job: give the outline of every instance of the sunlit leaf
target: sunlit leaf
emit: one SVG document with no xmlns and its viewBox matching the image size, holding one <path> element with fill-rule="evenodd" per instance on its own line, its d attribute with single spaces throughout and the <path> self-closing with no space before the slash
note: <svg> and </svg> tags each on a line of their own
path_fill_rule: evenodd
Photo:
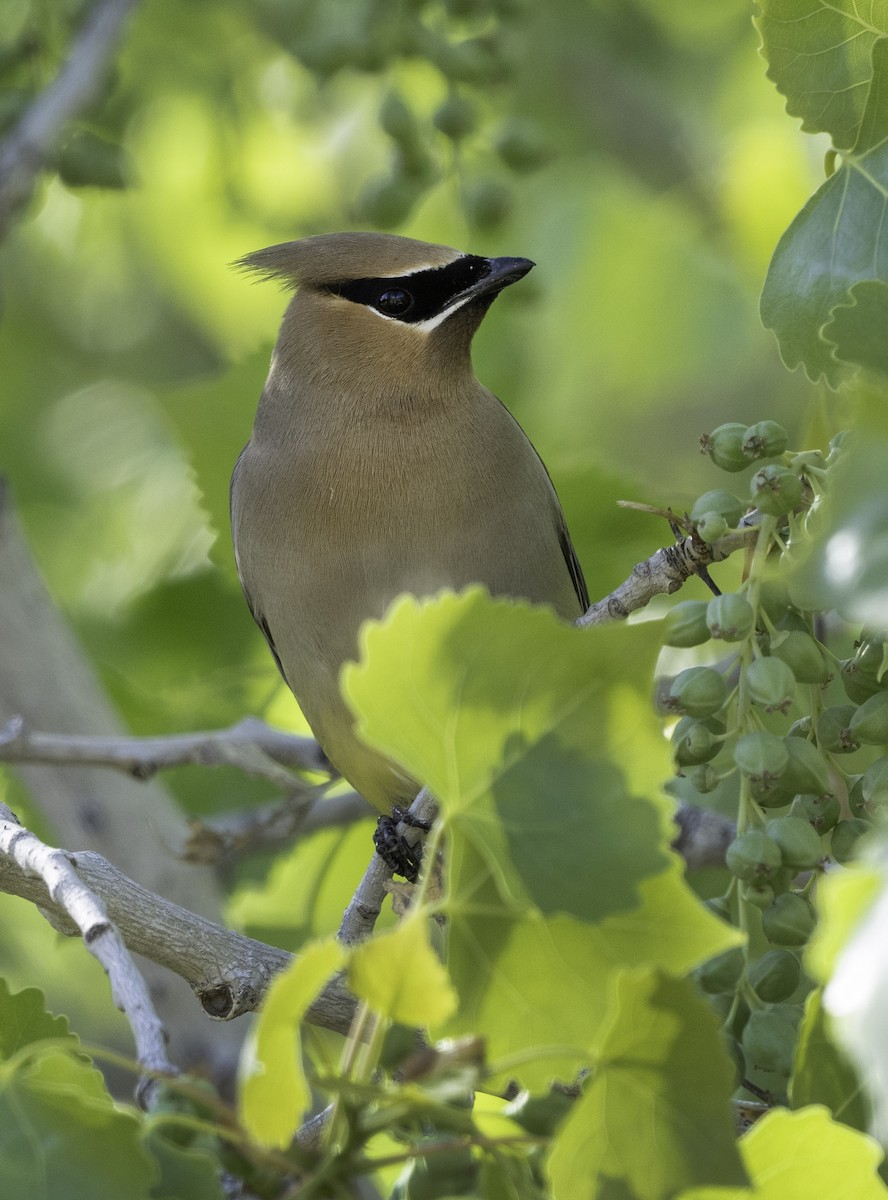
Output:
<svg viewBox="0 0 888 1200">
<path fill-rule="evenodd" d="M 599 1040 L 592 1076 L 557 1136 L 547 1164 L 555 1200 L 593 1200 L 606 1195 L 604 1179 L 615 1181 L 640 1200 L 665 1200 L 681 1188 L 698 1183 L 735 1185 L 745 1181 L 729 1110 L 732 1076 L 715 1017 L 688 984 L 661 976 L 629 972 L 617 981 L 610 1016 Z"/>
<path fill-rule="evenodd" d="M 457 891 L 464 886 L 462 857 L 468 845 L 490 865 L 505 903 L 594 920 L 638 905 L 638 882 L 667 868 L 663 840 L 665 805 L 630 796 L 618 767 L 607 760 L 607 707 L 601 679 L 616 657 L 651 669 L 654 637 L 645 628 L 579 630 L 559 620 L 546 608 L 497 600 L 478 588 L 426 602 L 404 596 L 382 622 L 369 624 L 362 633 L 362 664 L 344 671 L 343 688 L 359 714 L 360 733 L 430 787 L 440 804 L 449 831 L 451 886 Z"/>
<path fill-rule="evenodd" d="M 829 1018 L 823 1008 L 822 989 L 815 989 L 808 998 L 799 1034 L 790 1086 L 790 1097 L 793 1108 L 800 1109 L 813 1104 L 824 1104 L 836 1119 L 856 1129 L 866 1132 L 870 1129 L 871 1107 L 862 1088 L 859 1076 L 838 1043 Z"/>
<path fill-rule="evenodd" d="M 457 1006 L 457 997 L 445 970 L 430 943 L 425 918 L 421 915 L 403 920 L 397 928 L 372 938 L 355 949 L 349 961 L 348 978 L 351 989 L 378 1013 L 393 1022 L 421 1027 L 431 1027 L 445 1021 Z"/>
<path fill-rule="evenodd" d="M 831 472 L 829 495 L 821 503 L 812 537 L 805 556 L 796 569 L 787 575 L 793 602 L 805 608 L 819 611 L 836 608 L 847 621 L 870 624 L 879 630 L 885 623 L 885 614 L 888 609 L 888 493 L 884 486 L 888 464 L 888 431 L 870 420 L 860 435 L 851 441 L 843 458 Z"/>
<path fill-rule="evenodd" d="M 876 1175 L 882 1152 L 874 1140 L 833 1120 L 825 1108 L 812 1106 L 793 1113 L 780 1109 L 773 1110 L 756 1123 L 740 1142 L 743 1161 L 754 1186 L 748 1189 L 696 1188 L 681 1193 L 682 1200 L 811 1200 L 812 1196 L 841 1200 L 886 1200 L 888 1189 Z"/>
<path fill-rule="evenodd" d="M 347 954 L 337 941 L 331 939 L 307 945 L 290 966 L 273 980 L 242 1060 L 239 1109 L 243 1124 L 257 1142 L 270 1147 L 283 1147 L 288 1144 L 311 1102 L 310 1088 L 302 1067 L 299 1022 L 326 982 L 344 965 Z"/>
</svg>

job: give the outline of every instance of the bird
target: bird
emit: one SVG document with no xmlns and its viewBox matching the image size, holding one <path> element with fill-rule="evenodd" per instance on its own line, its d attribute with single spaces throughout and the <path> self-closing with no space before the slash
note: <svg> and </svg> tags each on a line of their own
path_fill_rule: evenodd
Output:
<svg viewBox="0 0 888 1200">
<path fill-rule="evenodd" d="M 554 486 L 540 457 L 514 417 L 473 375 L 471 340 L 494 299 L 536 265 L 528 258 L 485 257 L 392 234 L 353 232 L 315 235 L 258 250 L 237 261 L 240 268 L 296 289 L 284 315 L 249 441 L 234 466 L 230 495 L 235 560 L 244 595 L 284 678 L 331 765 L 381 814 L 411 802 L 421 785 L 387 757 L 362 742 L 338 684 L 343 665 L 358 658 L 358 634 L 363 621 L 382 618 L 394 599 L 405 592 L 421 598 L 480 583 L 493 595 L 549 605 L 564 620 L 575 620 L 589 605 L 588 591 Z"/>
</svg>

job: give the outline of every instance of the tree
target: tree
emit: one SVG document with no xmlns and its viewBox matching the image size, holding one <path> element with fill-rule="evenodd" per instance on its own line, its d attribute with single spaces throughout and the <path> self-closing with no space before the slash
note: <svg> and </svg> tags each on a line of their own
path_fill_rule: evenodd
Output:
<svg viewBox="0 0 888 1200">
<path fill-rule="evenodd" d="M 24 3 L 9 12 L 0 178 L 5 267 L 3 468 L 57 608 L 41 590 L 5 498 L 0 520 L 0 673 L 6 761 L 0 871 L 10 931 L 0 987 L 4 1175 L 25 1195 L 158 1198 L 299 1195 L 696 1197 L 806 1191 L 882 1195 L 871 1103 L 881 1130 L 880 969 L 868 965 L 863 1009 L 849 976 L 881 908 L 882 868 L 855 864 L 885 805 L 884 415 L 882 86 L 884 27 L 846 7 L 768 0 L 756 21 L 769 76 L 806 132 L 829 137 L 825 183 L 818 175 L 764 70 L 744 5 L 561 4 L 538 11 L 518 0 L 212 5 L 98 3 L 45 13 Z M 598 606 L 584 629 L 477 592 L 396 603 L 342 681 L 365 735 L 428 785 L 417 806 L 438 809 L 419 886 L 374 922 L 385 872 L 369 859 L 369 825 L 357 797 L 323 779 L 323 764 L 241 603 L 226 539 L 227 476 L 248 429 L 281 299 L 248 286 L 223 264 L 264 243 L 356 223 L 537 259 L 536 288 L 514 289 L 478 342 L 478 371 L 520 416 L 550 465 Z M 681 805 L 686 852 L 697 812 L 714 814 L 718 864 L 683 875 L 665 788 Z M 24 898 L 95 950 L 130 1021 L 113 1029 L 104 977 L 86 986 L 83 947 L 58 948 Z M 232 1092 L 238 1025 L 209 1025 L 259 1008 Z M 129 950 L 155 960 L 144 991 Z M 651 622 L 617 620 L 653 597 Z M 167 999 L 172 971 L 196 992 Z M 241 719 L 246 712 L 286 726 L 287 735 Z M 118 1101 L 137 1075 L 139 1109 Z M 166 1049 L 154 1005 L 174 1037 Z"/>
</svg>

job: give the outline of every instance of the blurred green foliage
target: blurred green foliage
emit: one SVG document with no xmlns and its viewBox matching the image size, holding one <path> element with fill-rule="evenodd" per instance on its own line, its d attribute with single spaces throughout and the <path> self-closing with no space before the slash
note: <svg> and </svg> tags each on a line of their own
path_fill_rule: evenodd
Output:
<svg viewBox="0 0 888 1200">
<path fill-rule="evenodd" d="M 709 464 L 695 456 L 696 438 L 723 418 L 772 415 L 794 431 L 805 424 L 806 385 L 781 370 L 772 340 L 759 326 L 754 303 L 768 252 L 816 175 L 756 57 L 754 29 L 740 0 L 718 6 L 564 1 L 543 11 L 519 0 L 435 3 L 264 0 L 251 8 L 219 0 L 191 7 L 155 0 L 136 9 L 103 98 L 65 136 L 58 174 L 50 169 L 3 249 L 1 458 L 51 588 L 76 624 L 132 726 L 142 732 L 214 724 L 268 704 L 275 674 L 238 595 L 227 538 L 227 475 L 248 432 L 284 299 L 271 288 L 252 286 L 227 265 L 250 248 L 314 232 L 381 223 L 368 194 L 396 182 L 399 231 L 481 252 L 528 254 L 540 264 L 532 279 L 500 302 L 477 340 L 477 370 L 522 420 L 555 476 L 594 595 L 604 594 L 669 534 L 652 519 L 616 510 L 618 497 L 680 505 L 714 478 Z M 84 6 L 2 0 L 2 82 L 26 94 L 51 77 Z M 104 167 L 75 181 L 63 160 L 86 135 L 120 147 L 127 188 L 111 187 Z M 470 197 L 494 183 L 506 200 L 495 221 L 476 221 Z"/>
</svg>

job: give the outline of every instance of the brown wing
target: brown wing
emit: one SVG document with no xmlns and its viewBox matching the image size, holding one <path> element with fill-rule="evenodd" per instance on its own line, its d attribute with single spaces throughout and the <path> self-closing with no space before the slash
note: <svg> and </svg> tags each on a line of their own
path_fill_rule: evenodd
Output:
<svg viewBox="0 0 888 1200">
<path fill-rule="evenodd" d="M 237 481 L 238 470 L 248 447 L 245 447 L 239 456 L 232 473 L 229 495 L 230 501 L 230 521 L 235 540 L 235 558 L 237 566 L 239 579 L 246 602 L 250 612 L 265 637 L 275 662 L 286 683 L 286 676 L 267 621 L 251 594 L 241 571 L 238 560 L 236 543 L 235 524 L 233 517 L 233 506 L 234 494 Z"/>
</svg>

